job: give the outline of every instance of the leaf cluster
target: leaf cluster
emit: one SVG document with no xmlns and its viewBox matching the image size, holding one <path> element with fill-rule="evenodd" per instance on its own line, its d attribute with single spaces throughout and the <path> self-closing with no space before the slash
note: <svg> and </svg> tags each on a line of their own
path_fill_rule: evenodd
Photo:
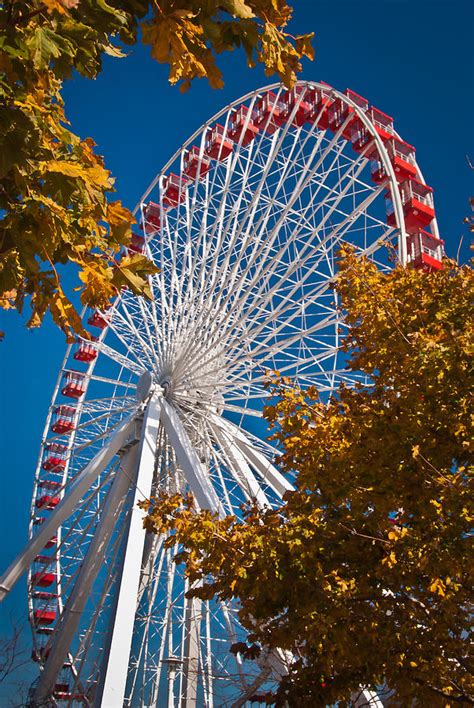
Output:
<svg viewBox="0 0 474 708">
<path fill-rule="evenodd" d="M 7 309 L 13 307 L 21 311 L 26 297 L 30 301 L 32 312 L 28 326 L 38 326 L 48 310 L 70 339 L 74 332 L 86 335 L 79 316 L 63 288 L 61 277 L 62 265 L 75 264 L 82 282 L 81 299 L 83 304 L 106 309 L 123 284 L 124 263 L 118 263 L 119 250 L 129 242 L 134 216 L 117 201 L 111 201 L 109 195 L 113 190 L 113 180 L 101 157 L 95 154 L 93 140 L 79 138 L 69 128 L 65 115 L 61 93 L 62 81 L 71 76 L 73 70 L 93 79 L 100 69 L 103 54 L 115 51 L 111 42 L 113 35 L 132 43 L 136 34 L 136 17 L 103 2 L 76 2 L 72 0 L 48 0 L 44 2 L 4 2 L 0 12 L 0 280 L 0 305 Z M 135 291 L 146 294 L 146 276 L 151 264 L 131 259 L 127 266 L 135 279 Z"/>
<path fill-rule="evenodd" d="M 86 335 L 77 312 L 66 295 L 61 280 L 62 265 L 74 263 L 81 282 L 81 301 L 92 307 L 106 308 L 122 286 L 138 294 L 150 297 L 147 275 L 156 271 L 147 259 L 139 255 L 120 262 L 119 253 L 130 240 L 134 216 L 117 201 L 110 201 L 114 181 L 90 139 L 82 139 L 71 131 L 64 112 L 61 90 L 63 81 L 71 77 L 74 71 L 93 80 L 101 70 L 104 55 L 124 57 L 123 47 L 136 42 L 140 27 L 155 59 L 170 65 L 170 83 L 182 82 L 185 89 L 195 77 L 207 77 L 214 88 L 222 85 L 222 76 L 215 62 L 215 54 L 242 46 L 250 65 L 261 60 L 269 73 L 276 71 L 288 86 L 295 81 L 302 54 L 312 55 L 308 36 L 293 39 L 283 31 L 292 13 L 284 0 L 205 0 L 159 0 L 7 0 L 0 5 L 0 307 L 21 310 L 27 297 L 33 310 L 28 325 L 39 326 L 47 310 L 70 338 L 75 333 Z"/>
<path fill-rule="evenodd" d="M 247 508 L 241 520 L 233 517 L 220 520 L 205 511 L 181 510 L 176 497 L 174 513 L 163 518 L 161 498 L 149 508 L 145 526 L 152 531 L 172 530 L 175 539 L 185 547 L 180 557 L 200 597 L 238 598 L 241 618 L 251 644 L 289 651 L 295 660 L 274 697 L 277 705 L 350 705 L 357 687 L 388 686 L 393 693 L 389 706 L 473 704 L 472 667 L 467 647 L 472 611 L 472 571 L 470 539 L 474 515 L 472 508 L 472 326 L 473 270 L 446 260 L 444 270 L 431 274 L 400 267 L 384 275 L 372 263 L 347 249 L 342 254 L 336 288 L 349 327 L 345 343 L 348 370 L 363 374 L 353 388 L 341 386 L 331 400 L 324 402 L 314 387 L 303 392 L 288 380 L 277 377 L 269 383 L 274 399 L 265 414 L 282 454 L 278 461 L 283 471 L 296 473 L 296 490 L 287 494 L 280 510 Z"/>
<path fill-rule="evenodd" d="M 257 62 L 264 64 L 266 76 L 276 74 L 286 86 L 291 87 L 296 80 L 296 73 L 302 69 L 300 61 L 303 56 L 314 58 L 314 52 L 311 46 L 312 33 L 295 37 L 285 31 L 291 16 L 291 9 L 285 0 L 174 0 L 162 0 L 152 6 L 153 16 L 143 23 L 143 41 L 151 46 L 151 54 L 158 62 L 170 65 L 170 84 L 181 82 L 181 91 L 187 90 L 193 78 L 207 78 L 212 88 L 222 88 L 223 76 L 216 62 L 216 55 L 239 48 L 244 50 L 248 66 L 253 68 Z"/>
</svg>

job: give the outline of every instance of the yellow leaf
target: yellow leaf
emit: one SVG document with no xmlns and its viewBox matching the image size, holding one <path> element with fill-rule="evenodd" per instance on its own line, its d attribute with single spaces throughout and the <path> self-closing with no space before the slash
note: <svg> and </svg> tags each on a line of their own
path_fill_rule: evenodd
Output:
<svg viewBox="0 0 474 708">
<path fill-rule="evenodd" d="M 105 45 L 104 50 L 107 55 L 119 58 L 123 58 L 123 57 L 127 56 L 120 48 L 115 46 L 111 44 L 107 44 L 109 45 Z"/>
<path fill-rule="evenodd" d="M 106 187 L 108 188 L 112 186 L 114 180 L 111 179 L 110 172 L 103 167 L 99 166 L 87 168 L 85 178 L 90 181 L 95 183 L 98 187 Z"/>
<path fill-rule="evenodd" d="M 46 7 L 49 13 L 54 12 L 52 11 L 57 11 L 62 14 L 66 14 L 66 10 L 65 3 L 60 0 L 43 0 L 43 3 Z"/>
<path fill-rule="evenodd" d="M 435 593 L 441 596 L 441 597 L 445 597 L 445 594 L 446 586 L 440 578 L 436 578 L 431 584 L 429 587 L 430 592 Z"/>
<path fill-rule="evenodd" d="M 62 290 L 61 288 L 51 296 L 49 305 L 52 317 L 55 321 L 67 335 L 68 341 L 72 342 L 75 339 L 74 334 L 80 334 L 83 336 L 88 336 L 87 332 L 83 327 L 81 318 L 72 304 L 67 298 Z"/>
<path fill-rule="evenodd" d="M 305 35 L 297 36 L 295 42 L 296 51 L 298 52 L 299 56 L 307 56 L 310 60 L 314 60 L 315 55 L 314 50 L 315 49 L 311 46 L 311 42 L 314 37 L 314 33 L 310 33 Z"/>
<path fill-rule="evenodd" d="M 116 201 L 108 204 L 107 209 L 107 220 L 111 226 L 122 226 L 125 224 L 130 224 L 135 223 L 135 219 L 130 211 L 122 205 L 120 201 Z"/>
<path fill-rule="evenodd" d="M 224 0 L 223 5 L 228 12 L 234 17 L 241 19 L 249 19 L 255 16 L 251 8 L 242 0 Z"/>
<path fill-rule="evenodd" d="M 389 555 L 382 559 L 382 564 L 386 564 L 387 566 L 391 568 L 392 567 L 397 563 L 397 559 L 395 554 L 392 550 Z"/>
<path fill-rule="evenodd" d="M 51 160 L 51 161 L 42 163 L 41 170 L 43 173 L 48 172 L 53 172 L 62 174 L 67 177 L 78 178 L 82 179 L 86 183 L 92 183 L 96 186 L 110 188 L 113 183 L 110 177 L 110 172 L 99 165 L 92 167 L 84 167 L 80 162 Z"/>
</svg>

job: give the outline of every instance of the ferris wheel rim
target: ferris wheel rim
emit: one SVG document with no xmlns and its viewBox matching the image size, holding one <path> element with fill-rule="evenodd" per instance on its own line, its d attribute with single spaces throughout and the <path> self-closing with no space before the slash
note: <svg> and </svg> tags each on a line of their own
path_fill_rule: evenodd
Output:
<svg viewBox="0 0 474 708">
<path fill-rule="evenodd" d="M 404 219 L 402 206 L 398 190 L 393 188 L 397 183 L 396 177 L 385 148 L 384 144 L 373 125 L 364 112 L 344 93 L 323 82 L 311 80 L 297 80 L 294 87 L 315 88 L 324 89 L 343 102 L 353 108 L 357 115 L 374 139 L 385 168 L 390 178 L 390 186 L 397 216 L 397 225 L 400 230 L 399 247 L 399 259 L 402 264 L 406 264 L 407 259 L 405 239 L 407 235 L 404 228 Z M 132 211 L 134 215 L 138 214 L 150 193 L 162 177 L 166 175 L 169 169 L 199 135 L 213 126 L 219 118 L 250 100 L 258 98 L 272 91 L 277 91 L 278 96 L 286 90 L 280 81 L 257 88 L 232 101 L 206 121 L 186 140 L 182 144 L 168 160 L 157 174 Z M 424 183 L 425 181 L 420 167 L 415 159 L 417 178 Z M 432 225 L 434 235 L 440 238 L 435 214 Z M 393 136 L 401 139 L 400 133 L 393 129 Z"/>
</svg>

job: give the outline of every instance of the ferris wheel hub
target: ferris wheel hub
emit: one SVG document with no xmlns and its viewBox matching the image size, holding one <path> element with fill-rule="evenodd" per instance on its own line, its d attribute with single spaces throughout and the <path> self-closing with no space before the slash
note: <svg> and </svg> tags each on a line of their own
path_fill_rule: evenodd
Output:
<svg viewBox="0 0 474 708">
<path fill-rule="evenodd" d="M 168 398 L 171 392 L 172 385 L 172 381 L 167 378 L 161 381 L 160 380 L 160 385 L 163 391 L 165 398 Z"/>
<path fill-rule="evenodd" d="M 136 389 L 136 395 L 137 399 L 141 402 L 145 402 L 149 396 L 152 390 L 153 380 L 152 374 L 148 371 L 144 371 L 141 375 L 138 381 Z"/>
</svg>

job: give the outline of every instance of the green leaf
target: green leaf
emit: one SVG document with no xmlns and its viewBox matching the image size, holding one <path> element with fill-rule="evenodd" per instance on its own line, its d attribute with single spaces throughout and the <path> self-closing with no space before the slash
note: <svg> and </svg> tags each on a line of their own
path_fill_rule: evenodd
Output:
<svg viewBox="0 0 474 708">
<path fill-rule="evenodd" d="M 57 58 L 62 54 L 58 45 L 52 38 L 51 35 L 52 33 L 46 28 L 39 26 L 35 29 L 34 34 L 30 42 L 30 45 L 33 51 L 33 62 L 35 67 L 39 69 L 44 69 L 48 67 L 52 58 Z"/>
</svg>

